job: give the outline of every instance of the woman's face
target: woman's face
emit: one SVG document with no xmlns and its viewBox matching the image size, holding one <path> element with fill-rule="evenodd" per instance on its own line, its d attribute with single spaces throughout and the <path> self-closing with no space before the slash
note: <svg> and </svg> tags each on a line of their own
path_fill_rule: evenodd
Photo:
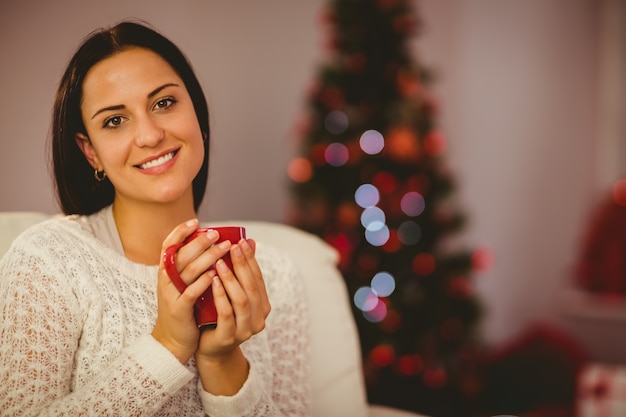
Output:
<svg viewBox="0 0 626 417">
<path fill-rule="evenodd" d="M 182 80 L 168 63 L 156 53 L 142 48 L 132 48 L 101 61 L 90 69 L 84 80 L 81 112 L 87 135 L 77 134 L 77 143 L 93 167 L 99 170 L 104 170 L 115 188 L 115 200 L 128 202 L 165 203 L 179 202 L 182 197 L 193 205 L 192 182 L 202 166 L 204 155 L 203 139 L 191 99 Z"/>
</svg>

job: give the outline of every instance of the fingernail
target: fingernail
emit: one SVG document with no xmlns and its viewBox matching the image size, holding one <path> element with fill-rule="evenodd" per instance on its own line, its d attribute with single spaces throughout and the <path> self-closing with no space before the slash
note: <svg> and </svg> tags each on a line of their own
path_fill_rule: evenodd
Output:
<svg viewBox="0 0 626 417">
<path fill-rule="evenodd" d="M 243 254 L 239 246 L 238 245 L 234 245 L 232 248 L 233 255 L 238 256 L 243 256 Z"/>
<path fill-rule="evenodd" d="M 206 237 L 210 240 L 212 240 L 218 237 L 218 232 L 214 230 L 210 230 L 206 232 Z"/>
<path fill-rule="evenodd" d="M 220 243 L 219 243 L 218 247 L 221 249 L 226 249 L 230 247 L 231 246 L 231 242 L 227 240 L 228 241 L 224 241 Z"/>
<path fill-rule="evenodd" d="M 196 225 L 197 225 L 197 219 L 193 219 L 189 220 L 185 223 L 187 227 L 192 227 Z"/>
<path fill-rule="evenodd" d="M 228 268 L 225 263 L 222 259 L 219 259 L 216 263 L 216 267 L 221 271 L 225 272 L 229 269 Z"/>
<path fill-rule="evenodd" d="M 221 288 L 221 281 L 218 276 L 214 276 L 216 277 L 213 277 L 213 285 L 214 285 L 219 288 L 220 286 Z"/>
</svg>

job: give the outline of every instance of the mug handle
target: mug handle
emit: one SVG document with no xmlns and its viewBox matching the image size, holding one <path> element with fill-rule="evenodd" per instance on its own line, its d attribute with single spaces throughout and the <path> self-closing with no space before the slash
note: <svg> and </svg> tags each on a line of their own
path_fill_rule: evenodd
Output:
<svg viewBox="0 0 626 417">
<path fill-rule="evenodd" d="M 180 243 L 169 246 L 164 253 L 164 267 L 170 279 L 179 292 L 182 293 L 186 290 L 187 286 L 182 279 L 179 274 L 176 268 L 175 261 L 175 256 L 177 252 L 185 243 Z"/>
</svg>

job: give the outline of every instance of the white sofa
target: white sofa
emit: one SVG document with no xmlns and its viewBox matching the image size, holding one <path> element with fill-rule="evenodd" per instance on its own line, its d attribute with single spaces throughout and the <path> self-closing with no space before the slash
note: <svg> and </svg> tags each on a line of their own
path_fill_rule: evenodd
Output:
<svg viewBox="0 0 626 417">
<path fill-rule="evenodd" d="M 349 297 L 344 283 L 336 267 L 337 256 L 335 251 L 319 238 L 289 226 L 273 223 L 250 221 L 229 221 L 229 222 L 210 223 L 215 226 L 219 224 L 234 224 L 246 226 L 248 236 L 277 247 L 287 252 L 292 258 L 302 273 L 305 283 L 311 316 L 311 362 L 313 397 L 313 416 L 321 417 L 418 417 L 417 414 L 367 403 L 364 382 L 360 364 L 361 360 L 357 330 L 351 310 Z M 4 254 L 15 237 L 28 227 L 44 220 L 51 215 L 32 212 L 0 212 L 0 256 Z"/>
</svg>

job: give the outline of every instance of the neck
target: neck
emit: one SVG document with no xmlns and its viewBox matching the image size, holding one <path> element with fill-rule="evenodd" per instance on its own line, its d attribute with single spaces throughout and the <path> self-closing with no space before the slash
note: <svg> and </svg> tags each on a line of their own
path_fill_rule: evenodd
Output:
<svg viewBox="0 0 626 417">
<path fill-rule="evenodd" d="M 113 215 L 126 257 L 132 261 L 148 265 L 157 265 L 160 261 L 163 241 L 176 226 L 196 216 L 193 206 L 193 199 L 182 199 L 174 203 L 162 204 L 150 204 L 130 202 L 116 198 L 112 206 Z"/>
</svg>

